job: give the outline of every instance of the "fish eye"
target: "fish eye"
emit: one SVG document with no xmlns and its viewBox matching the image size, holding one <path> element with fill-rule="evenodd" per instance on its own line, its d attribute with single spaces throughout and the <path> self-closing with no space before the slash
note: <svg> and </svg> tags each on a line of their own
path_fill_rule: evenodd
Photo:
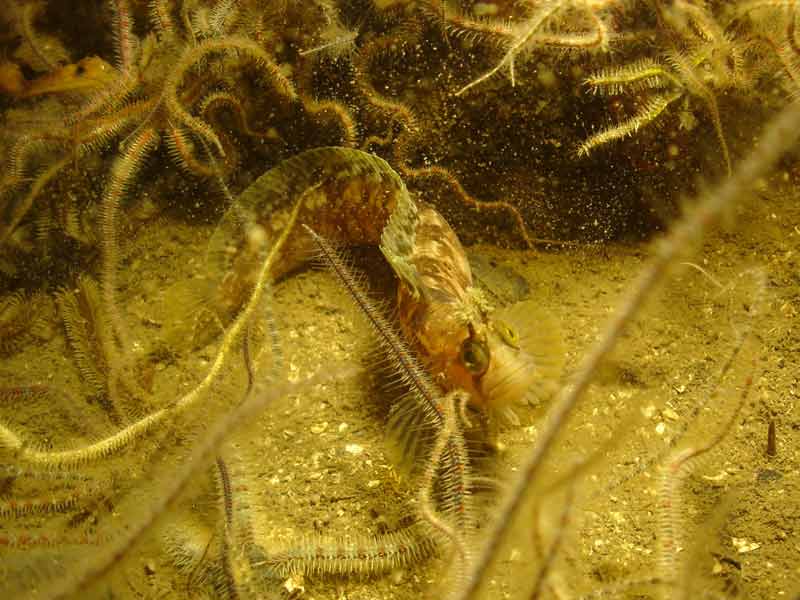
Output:
<svg viewBox="0 0 800 600">
<path fill-rule="evenodd" d="M 519 334 L 517 330 L 511 327 L 502 321 L 495 322 L 495 328 L 504 342 L 508 345 L 516 349 L 519 349 Z"/>
<path fill-rule="evenodd" d="M 461 361 L 469 372 L 473 375 L 479 376 L 484 374 L 488 369 L 490 357 L 488 347 L 482 342 L 473 338 L 468 338 L 462 343 L 460 355 Z"/>
</svg>

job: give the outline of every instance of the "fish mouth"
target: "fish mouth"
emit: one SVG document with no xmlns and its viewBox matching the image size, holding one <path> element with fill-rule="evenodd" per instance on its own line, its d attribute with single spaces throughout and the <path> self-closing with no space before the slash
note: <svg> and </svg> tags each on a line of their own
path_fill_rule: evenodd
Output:
<svg viewBox="0 0 800 600">
<path fill-rule="evenodd" d="M 490 315 L 487 341 L 491 357 L 490 366 L 480 379 L 477 386 L 486 407 L 491 410 L 503 410 L 516 404 L 537 404 L 551 397 L 556 390 L 562 369 L 564 353 L 558 326 L 531 301 L 524 301 Z M 509 332 L 513 332 L 513 339 L 509 339 Z"/>
<path fill-rule="evenodd" d="M 543 376 L 540 372 L 536 363 L 531 356 L 524 352 L 520 352 L 501 344 L 496 343 L 490 346 L 492 353 L 492 363 L 487 372 L 481 377 L 479 388 L 487 406 L 492 409 L 500 409 L 513 404 L 518 404 L 531 393 L 537 396 L 541 395 L 540 390 Z"/>
</svg>

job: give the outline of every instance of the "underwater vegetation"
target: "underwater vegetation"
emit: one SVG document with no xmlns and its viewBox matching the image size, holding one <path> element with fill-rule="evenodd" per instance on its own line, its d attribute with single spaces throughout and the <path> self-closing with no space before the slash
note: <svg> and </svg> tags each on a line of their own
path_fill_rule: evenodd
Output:
<svg viewBox="0 0 800 600">
<path fill-rule="evenodd" d="M 800 434 L 796 399 L 800 359 L 796 147 L 800 131 L 800 49 L 793 1 L 581 0 L 113 0 L 93 2 L 7 0 L 0 5 L 0 555 L 0 596 L 12 598 L 793 598 L 800 594 Z"/>
</svg>

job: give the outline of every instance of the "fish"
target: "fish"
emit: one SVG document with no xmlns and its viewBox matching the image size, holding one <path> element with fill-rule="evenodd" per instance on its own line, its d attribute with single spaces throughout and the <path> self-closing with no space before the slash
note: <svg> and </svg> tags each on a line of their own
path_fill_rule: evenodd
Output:
<svg viewBox="0 0 800 600">
<path fill-rule="evenodd" d="M 31 80 L 25 78 L 19 65 L 8 61 L 0 62 L 0 93 L 17 98 L 26 98 L 50 94 L 55 94 L 71 92 L 86 93 L 100 89 L 114 82 L 118 76 L 117 71 L 104 60 L 96 56 L 88 56 L 76 62 L 60 66 Z"/>
<path fill-rule="evenodd" d="M 369 153 L 350 148 L 325 147 L 308 150 L 282 162 L 252 183 L 229 208 L 211 239 L 207 253 L 208 272 L 222 275 L 208 278 L 213 287 L 211 302 L 221 323 L 231 319 L 246 300 L 256 280 L 258 268 L 271 243 L 286 226 L 289 213 L 300 203 L 295 231 L 290 232 L 270 275 L 274 279 L 283 278 L 307 262 L 313 251 L 313 242 L 301 225 L 343 245 L 377 245 L 398 279 L 397 311 L 401 329 L 429 370 L 434 381 L 445 391 L 461 389 L 469 393 L 474 408 L 493 413 L 504 413 L 513 421 L 512 406 L 539 401 L 549 395 L 560 373 L 562 353 L 556 328 L 547 319 L 534 316 L 543 313 L 530 301 L 497 310 L 473 279 L 469 261 L 456 233 L 436 208 L 411 196 L 401 178 L 386 161 Z"/>
</svg>

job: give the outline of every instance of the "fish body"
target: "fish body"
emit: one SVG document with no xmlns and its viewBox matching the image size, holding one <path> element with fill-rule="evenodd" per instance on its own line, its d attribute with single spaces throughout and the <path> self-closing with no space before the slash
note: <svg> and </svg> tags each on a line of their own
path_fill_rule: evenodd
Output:
<svg viewBox="0 0 800 600">
<path fill-rule="evenodd" d="M 46 94 L 73 92 L 83 93 L 99 89 L 112 83 L 118 76 L 117 71 L 100 57 L 90 56 L 73 63 L 60 66 L 32 80 L 28 80 L 23 76 L 21 68 L 17 64 L 7 61 L 0 62 L 0 94 L 4 94 L 18 98 L 25 98 L 39 96 Z"/>
<path fill-rule="evenodd" d="M 531 390 L 540 395 L 542 383 L 553 378 L 552 368 L 540 358 L 549 354 L 554 348 L 537 348 L 537 337 L 529 334 L 542 324 L 530 323 L 528 311 L 494 311 L 475 283 L 463 248 L 455 232 L 435 208 L 412 198 L 398 174 L 385 161 L 371 154 L 348 148 L 315 148 L 285 161 L 254 182 L 227 212 L 210 243 L 209 258 L 224 275 L 217 289 L 216 307 L 232 314 L 245 300 L 269 244 L 285 228 L 288 214 L 300 202 L 297 230 L 287 237 L 271 277 L 279 278 L 304 263 L 311 254 L 312 241 L 299 225 L 306 225 L 322 236 L 344 244 L 378 245 L 398 278 L 398 312 L 402 329 L 429 368 L 435 381 L 445 390 L 463 389 L 470 394 L 473 404 L 487 410 L 502 409 L 530 395 Z"/>
</svg>

